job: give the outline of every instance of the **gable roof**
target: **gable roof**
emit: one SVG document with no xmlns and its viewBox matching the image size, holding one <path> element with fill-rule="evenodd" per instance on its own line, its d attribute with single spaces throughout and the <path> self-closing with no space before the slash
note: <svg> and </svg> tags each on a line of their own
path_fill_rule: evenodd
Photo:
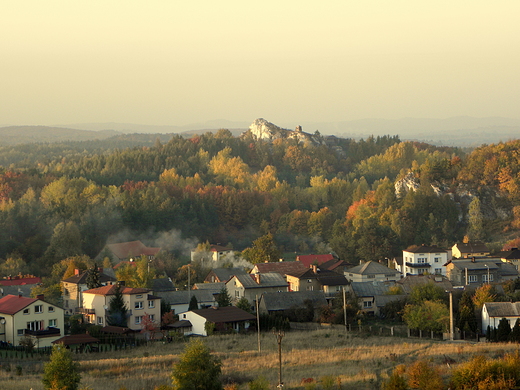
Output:
<svg viewBox="0 0 520 390">
<path fill-rule="evenodd" d="M 222 289 L 226 287 L 226 284 L 222 282 L 219 282 L 215 283 L 195 283 L 193 286 L 193 290 L 204 290 L 208 291 L 213 294 L 219 294 Z"/>
<path fill-rule="evenodd" d="M 318 255 L 312 254 L 310 255 L 300 255 L 296 257 L 296 261 L 299 261 L 303 263 L 306 268 L 308 268 L 312 265 L 315 264 L 319 265 L 326 262 L 331 260 L 335 257 L 331 254 L 324 254 Z"/>
<path fill-rule="evenodd" d="M 380 308 L 385 306 L 388 303 L 405 299 L 408 295 L 400 294 L 386 294 L 384 295 L 378 295 L 374 296 L 374 300 L 375 306 Z"/>
<path fill-rule="evenodd" d="M 372 297 L 378 295 L 385 295 L 389 290 L 396 282 L 351 282 L 350 286 L 356 297 Z"/>
<path fill-rule="evenodd" d="M 41 283 L 41 277 L 29 277 L 23 278 L 13 277 L 15 278 L 7 279 L 0 279 L 0 285 L 3 286 L 8 286 L 27 285 L 37 284 Z"/>
<path fill-rule="evenodd" d="M 35 302 L 39 300 L 38 298 L 29 298 L 21 296 L 13 295 L 8 295 L 0 299 L 0 313 L 4 314 L 13 315 Z"/>
<path fill-rule="evenodd" d="M 87 293 L 88 294 L 105 295 L 103 296 L 111 295 L 115 295 L 115 290 L 116 292 L 117 285 L 109 285 L 83 291 L 83 294 Z M 127 295 L 142 294 L 150 292 L 150 289 L 142 288 L 137 288 L 125 287 L 123 286 L 121 290 L 123 295 Z"/>
<path fill-rule="evenodd" d="M 302 262 L 298 261 L 283 261 L 281 262 L 271 262 L 259 263 L 255 265 L 252 272 L 264 274 L 265 273 L 278 273 L 282 275 L 290 274 L 294 272 L 306 270 L 308 269 Z"/>
<path fill-rule="evenodd" d="M 264 274 L 259 274 L 253 275 L 249 274 L 243 275 L 235 275 L 234 278 L 237 278 L 243 286 L 245 288 L 255 288 L 278 287 L 286 287 L 289 285 L 285 280 L 280 274 L 276 273 L 266 273 Z M 260 276 L 260 283 L 257 283 L 255 277 Z"/>
<path fill-rule="evenodd" d="M 213 272 L 220 282 L 224 282 L 225 283 L 231 279 L 234 275 L 247 275 L 248 273 L 242 268 L 213 268 L 208 274 L 206 278 L 207 279 Z"/>
<path fill-rule="evenodd" d="M 83 272 L 78 275 L 75 275 L 63 280 L 63 282 L 78 284 L 86 284 L 87 278 L 88 278 L 89 270 Z M 113 282 L 117 281 L 117 279 L 105 274 L 102 272 L 100 272 L 99 277 L 99 283 Z"/>
<path fill-rule="evenodd" d="M 452 266 L 461 270 L 467 269 L 470 270 L 485 270 L 489 269 L 493 271 L 498 269 L 500 267 L 496 264 L 503 262 L 499 259 L 483 258 L 478 258 L 473 261 L 471 259 L 457 260 L 453 260 L 446 264 L 452 264 Z"/>
<path fill-rule="evenodd" d="M 160 248 L 152 247 L 148 247 L 144 245 L 141 241 L 137 240 L 137 241 L 126 242 L 113 244 L 107 244 L 106 247 L 108 249 L 119 259 L 124 259 L 134 257 L 138 257 L 142 255 L 151 256 L 155 256 L 160 250 Z"/>
<path fill-rule="evenodd" d="M 173 281 L 168 277 L 160 277 L 162 278 L 158 278 L 152 279 L 152 289 L 155 293 L 159 292 L 170 291 L 175 291 L 175 287 Z"/>
<path fill-rule="evenodd" d="M 453 246 L 458 249 L 460 253 L 468 254 L 475 253 L 488 253 L 489 251 L 488 247 L 483 243 L 481 242 L 470 242 L 466 243 L 457 243 Z"/>
<path fill-rule="evenodd" d="M 520 317 L 520 302 L 487 302 L 483 305 L 486 309 L 489 317 L 498 317 L 502 318 L 507 317 Z"/>
<path fill-rule="evenodd" d="M 405 252 L 414 253 L 444 253 L 448 252 L 446 250 L 434 245 L 430 246 L 424 245 L 413 245 L 404 250 Z"/>
<path fill-rule="evenodd" d="M 509 260 L 515 260 L 520 259 L 520 250 L 516 249 L 518 248 L 514 248 L 508 251 L 502 251 L 496 254 L 496 258 L 497 257 Z"/>
<path fill-rule="evenodd" d="M 208 321 L 215 323 L 221 323 L 243 321 L 248 321 L 257 319 L 255 316 L 249 313 L 234 306 L 228 306 L 226 307 L 214 307 L 206 309 L 202 309 L 194 310 L 192 312 L 204 318 Z"/>
<path fill-rule="evenodd" d="M 260 299 L 262 303 L 268 311 L 274 311 L 287 310 L 294 307 L 305 307 L 305 301 L 310 300 L 316 308 L 318 307 L 328 305 L 323 291 L 294 291 L 292 292 L 277 292 L 263 293 Z"/>
<path fill-rule="evenodd" d="M 191 291 L 183 290 L 177 291 L 171 291 L 161 292 L 157 294 L 166 302 L 171 305 L 188 304 L 190 303 L 191 297 L 195 296 L 198 303 L 212 303 L 215 301 L 212 292 L 208 290 L 189 290 Z"/>
<path fill-rule="evenodd" d="M 215 252 L 221 252 L 232 251 L 232 248 L 228 247 L 226 247 L 219 245 L 215 245 L 211 244 L 210 247 L 210 251 Z"/>
<path fill-rule="evenodd" d="M 396 282 L 402 286 L 403 291 L 408 294 L 412 291 L 413 287 L 422 285 L 430 283 L 434 283 L 435 285 L 440 286 L 444 291 L 448 290 L 449 291 L 453 290 L 453 286 L 446 276 L 439 275 L 409 275 Z"/>
<path fill-rule="evenodd" d="M 356 266 L 346 271 L 352 273 L 363 275 L 394 274 L 400 274 L 400 272 L 394 269 L 392 269 L 384 265 L 377 262 L 371 261 Z"/>
<path fill-rule="evenodd" d="M 329 270 L 333 271 L 339 267 L 350 267 L 353 265 L 348 263 L 343 260 L 335 259 L 333 259 L 320 264 L 320 268 Z"/>
</svg>

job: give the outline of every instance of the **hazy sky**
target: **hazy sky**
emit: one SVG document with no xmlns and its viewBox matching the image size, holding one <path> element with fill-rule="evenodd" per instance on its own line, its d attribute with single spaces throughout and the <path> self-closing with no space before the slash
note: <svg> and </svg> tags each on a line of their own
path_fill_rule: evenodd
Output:
<svg viewBox="0 0 520 390">
<path fill-rule="evenodd" d="M 224 1 L 50 0 L 1 0 L 0 9 L 0 125 L 59 124 L 93 122 L 119 122 L 164 125 L 181 125 L 215 119 L 251 122 L 259 116 L 278 124 L 309 121 L 335 121 L 368 118 L 430 117 L 443 118 L 457 115 L 520 117 L 520 0 L 366 0 L 310 1 L 302 0 Z"/>
</svg>

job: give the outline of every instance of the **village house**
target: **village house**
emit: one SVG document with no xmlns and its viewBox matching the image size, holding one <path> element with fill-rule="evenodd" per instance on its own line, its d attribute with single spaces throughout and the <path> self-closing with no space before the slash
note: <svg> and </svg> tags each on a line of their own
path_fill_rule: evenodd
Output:
<svg viewBox="0 0 520 390">
<path fill-rule="evenodd" d="M 377 296 L 387 295 L 391 287 L 395 285 L 395 282 L 391 281 L 387 282 L 375 282 L 352 282 L 349 286 L 349 293 L 356 297 L 363 313 L 376 315 L 378 311 L 376 304 L 376 300 Z"/>
<path fill-rule="evenodd" d="M 135 241 L 111 244 L 107 244 L 100 253 L 96 256 L 95 260 L 102 260 L 106 257 L 109 257 L 114 264 L 124 261 L 134 261 L 144 256 L 149 260 L 153 260 L 161 250 L 161 248 L 155 247 L 148 247 L 139 240 Z"/>
<path fill-rule="evenodd" d="M 215 307 L 184 312 L 179 317 L 180 323 L 182 320 L 183 328 L 188 329 L 183 333 L 204 336 L 208 335 L 208 327 L 206 323 L 210 322 L 215 332 L 223 331 L 227 332 L 232 331 L 238 332 L 247 330 L 250 326 L 250 322 L 256 319 L 255 316 L 234 306 L 222 307 Z"/>
<path fill-rule="evenodd" d="M 410 294 L 414 288 L 432 283 L 444 291 L 454 291 L 453 285 L 450 281 L 446 276 L 438 275 L 434 275 L 428 274 L 426 275 L 410 275 L 403 278 L 396 282 L 396 286 L 400 287 L 404 294 Z"/>
<path fill-rule="evenodd" d="M 224 259 L 229 256 L 233 255 L 233 249 L 229 247 L 218 245 L 211 244 L 208 251 L 199 251 L 195 249 L 191 251 L 191 261 L 204 260 L 210 260 L 214 262 L 218 262 Z"/>
<path fill-rule="evenodd" d="M 277 262 L 272 262 L 256 263 L 251 272 L 251 274 L 277 273 L 286 279 L 286 274 L 291 274 L 296 272 L 300 272 L 304 271 L 308 269 L 302 262 L 296 261 L 281 261 Z"/>
<path fill-rule="evenodd" d="M 346 288 L 349 283 L 347 279 L 344 276 L 328 270 L 322 270 L 320 266 L 312 265 L 310 268 L 287 274 L 287 281 L 289 284 L 289 291 L 323 291 L 328 296 L 334 295 Z"/>
<path fill-rule="evenodd" d="M 480 242 L 469 242 L 467 243 L 457 243 L 453 245 L 452 250 L 452 257 L 457 259 L 462 258 L 480 257 L 487 256 L 491 253 L 488 248 L 484 243 Z"/>
<path fill-rule="evenodd" d="M 511 248 L 510 250 L 506 251 L 502 251 L 496 254 L 495 258 L 496 257 L 501 259 L 501 261 L 506 262 L 513 264 L 516 268 L 518 271 L 520 264 L 520 250 L 517 248 Z"/>
<path fill-rule="evenodd" d="M 520 319 L 520 302 L 485 302 L 482 308 L 482 332 L 487 333 L 488 326 L 496 329 L 503 318 L 507 319 L 511 328 L 513 328 L 517 320 Z"/>
<path fill-rule="evenodd" d="M 518 278 L 518 272 L 513 264 L 503 262 L 499 259 L 495 258 L 471 258 L 473 259 L 455 260 L 449 262 L 446 266 L 446 271 L 448 279 L 456 286 L 477 285 L 488 283 L 500 283 L 507 280 Z"/>
<path fill-rule="evenodd" d="M 125 305 L 128 310 L 127 327 L 133 330 L 140 330 L 144 315 L 149 315 L 150 319 L 159 325 L 161 319 L 160 306 L 161 298 L 151 294 L 151 290 L 144 288 L 133 288 L 121 286 L 121 291 Z M 103 326 L 107 325 L 108 308 L 113 297 L 114 297 L 117 285 L 108 285 L 101 287 L 83 291 L 83 306 L 80 310 L 87 322 Z"/>
<path fill-rule="evenodd" d="M 271 292 L 288 291 L 288 284 L 280 274 L 276 273 L 267 273 L 265 274 L 257 274 L 253 275 L 249 274 L 245 275 L 234 275 L 226 284 L 226 286 L 228 293 L 235 302 L 244 296 L 252 305 L 256 300 L 256 296 L 260 296 L 263 292 Z"/>
<path fill-rule="evenodd" d="M 318 266 L 322 264 L 331 260 L 334 260 L 335 258 L 333 254 L 322 254 L 318 255 L 313 254 L 309 255 L 300 255 L 296 256 L 296 261 L 298 261 L 302 263 L 306 268 L 310 268 L 313 264 Z"/>
<path fill-rule="evenodd" d="M 74 314 L 78 308 L 80 308 L 82 304 L 82 292 L 88 289 L 87 285 L 87 281 L 89 270 L 81 272 L 79 269 L 75 269 L 74 275 L 66 279 L 62 280 L 61 284 L 62 288 L 62 299 L 64 308 L 67 314 Z M 100 269 L 99 276 L 99 281 L 102 286 L 116 283 L 116 280 L 114 277 L 104 274 L 102 269 Z"/>
<path fill-rule="evenodd" d="M 268 293 L 263 293 L 259 300 L 259 314 L 265 314 L 284 313 L 285 311 L 293 309 L 301 309 L 305 308 L 307 303 L 311 303 L 316 312 L 321 308 L 328 305 L 327 300 L 323 291 L 289 291 L 291 292 Z"/>
<path fill-rule="evenodd" d="M 40 295 L 36 298 L 30 298 L 17 295 L 7 295 L 0 299 L 0 342 L 10 343 L 15 346 L 19 345 L 21 340 L 25 338 L 29 339 L 36 348 L 50 346 L 53 341 L 58 339 L 64 335 L 64 310 L 57 306 L 44 301 L 44 295 Z"/>
<path fill-rule="evenodd" d="M 156 294 L 160 297 L 162 301 L 166 303 L 174 314 L 179 314 L 188 311 L 190 302 L 194 296 L 197 300 L 197 309 L 210 307 L 215 305 L 215 298 L 210 290 L 180 290 L 178 291 L 160 292 Z"/>
<path fill-rule="evenodd" d="M 208 274 L 204 280 L 204 282 L 209 283 L 220 283 L 218 282 L 226 283 L 235 275 L 247 275 L 248 273 L 242 268 L 213 268 Z"/>
<path fill-rule="evenodd" d="M 396 269 L 392 269 L 378 262 L 368 261 L 368 262 L 358 265 L 347 270 L 345 275 L 347 279 L 353 282 L 361 282 L 384 281 L 395 281 L 399 280 L 402 276 L 400 272 Z"/>
<path fill-rule="evenodd" d="M 39 286 L 42 282 L 41 278 L 31 275 L 22 275 L 21 274 L 14 276 L 8 276 L 0 279 L 0 297 L 12 294 L 13 295 L 19 295 L 27 297 L 30 297 L 31 292 L 32 288 Z"/>
<path fill-rule="evenodd" d="M 424 245 L 420 246 L 415 245 L 403 250 L 403 262 L 402 269 L 400 270 L 403 275 L 420 275 L 428 273 L 442 275 L 446 275 L 446 269 L 442 266 L 447 263 L 449 255 L 448 256 L 448 251 L 434 245 L 430 246 Z M 450 254 L 450 260 L 451 258 L 451 252 Z"/>
</svg>

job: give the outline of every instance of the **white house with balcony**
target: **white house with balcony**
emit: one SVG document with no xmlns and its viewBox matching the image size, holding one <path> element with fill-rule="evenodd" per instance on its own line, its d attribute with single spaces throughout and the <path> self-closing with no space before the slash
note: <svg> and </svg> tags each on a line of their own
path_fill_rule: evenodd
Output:
<svg viewBox="0 0 520 390">
<path fill-rule="evenodd" d="M 445 265 L 448 260 L 448 251 L 434 245 L 432 246 L 421 245 L 421 246 L 415 245 L 403 250 L 403 262 L 401 272 L 405 275 L 414 275 L 433 274 L 446 276 L 446 269 Z"/>
</svg>

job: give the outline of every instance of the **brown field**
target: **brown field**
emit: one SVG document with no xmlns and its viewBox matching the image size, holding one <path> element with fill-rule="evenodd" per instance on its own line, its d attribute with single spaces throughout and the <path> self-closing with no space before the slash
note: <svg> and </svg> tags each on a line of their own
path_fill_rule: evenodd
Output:
<svg viewBox="0 0 520 390">
<path fill-rule="evenodd" d="M 304 386 L 301 379 L 312 377 L 317 384 L 314 388 L 321 389 L 320 378 L 333 376 L 335 385 L 341 380 L 341 389 L 379 389 L 382 381 L 386 379 L 395 366 L 425 360 L 438 367 L 446 378 L 455 366 L 477 355 L 496 358 L 507 352 L 518 350 L 518 345 L 506 343 L 498 344 L 458 342 L 449 342 L 352 334 L 348 335 L 342 329 L 322 329 L 314 331 L 294 331 L 286 333 L 282 343 L 283 359 L 283 379 L 286 389 L 312 389 L 313 384 Z M 172 366 L 177 360 L 184 347 L 184 343 L 170 343 L 154 342 L 147 346 L 122 351 L 74 355 L 81 364 L 82 376 L 81 388 L 97 390 L 153 390 L 155 386 L 171 384 L 170 375 Z M 223 360 L 223 376 L 244 383 L 238 388 L 247 389 L 247 381 L 263 375 L 275 390 L 278 379 L 278 347 L 275 336 L 270 333 L 264 333 L 261 338 L 262 352 L 257 352 L 257 336 L 253 334 L 213 336 L 204 339 L 209 348 Z M 0 362 L 0 390 L 43 390 L 41 382 L 43 363 L 35 360 L 4 360 Z M 445 355 L 457 362 L 448 367 L 445 361 Z"/>
</svg>

